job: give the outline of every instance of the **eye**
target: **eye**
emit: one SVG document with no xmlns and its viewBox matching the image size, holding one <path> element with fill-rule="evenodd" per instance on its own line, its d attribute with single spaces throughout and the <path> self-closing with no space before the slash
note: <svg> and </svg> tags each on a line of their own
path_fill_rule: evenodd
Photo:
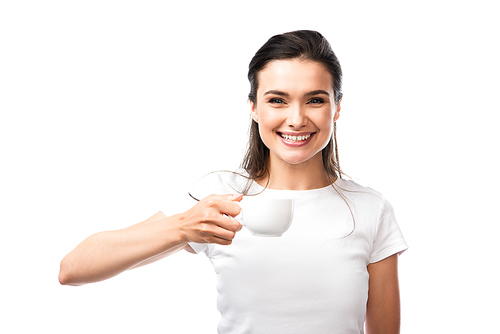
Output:
<svg viewBox="0 0 500 334">
<path fill-rule="evenodd" d="M 274 104 L 283 104 L 285 103 L 282 99 L 278 98 L 271 98 L 269 101 L 269 103 Z"/>
<path fill-rule="evenodd" d="M 312 104 L 319 104 L 324 103 L 324 100 L 321 98 L 313 98 L 307 103 Z"/>
</svg>

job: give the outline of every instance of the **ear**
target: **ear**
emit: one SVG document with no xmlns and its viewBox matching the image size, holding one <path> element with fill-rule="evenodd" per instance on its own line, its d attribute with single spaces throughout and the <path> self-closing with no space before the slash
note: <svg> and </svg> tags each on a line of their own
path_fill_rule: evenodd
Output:
<svg viewBox="0 0 500 334">
<path fill-rule="evenodd" d="M 340 115 L 341 105 L 341 100 L 339 100 L 339 101 L 336 105 L 336 110 L 334 116 L 334 121 L 335 123 L 338 119 Z"/>
<path fill-rule="evenodd" d="M 250 100 L 251 112 L 251 116 L 253 120 L 257 123 L 258 123 L 258 116 L 256 111 L 256 107 L 254 103 L 251 101 Z"/>
</svg>

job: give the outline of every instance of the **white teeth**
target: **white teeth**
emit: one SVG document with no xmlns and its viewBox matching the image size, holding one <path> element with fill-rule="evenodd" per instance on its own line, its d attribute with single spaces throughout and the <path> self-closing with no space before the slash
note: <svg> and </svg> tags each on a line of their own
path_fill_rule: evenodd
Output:
<svg viewBox="0 0 500 334">
<path fill-rule="evenodd" d="M 311 134 L 306 135 L 302 136 L 295 136 L 283 134 L 281 134 L 282 137 L 288 141 L 292 141 L 295 142 L 307 140 L 311 135 Z"/>
</svg>

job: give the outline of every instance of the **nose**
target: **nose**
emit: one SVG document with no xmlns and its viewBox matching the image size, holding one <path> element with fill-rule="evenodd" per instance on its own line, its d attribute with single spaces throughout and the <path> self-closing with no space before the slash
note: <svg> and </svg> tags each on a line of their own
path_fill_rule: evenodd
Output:
<svg viewBox="0 0 500 334">
<path fill-rule="evenodd" d="M 289 113 L 287 119 L 287 123 L 289 127 L 295 129 L 299 129 L 306 126 L 307 124 L 307 117 L 305 111 L 303 107 L 299 105 L 296 105 L 289 108 Z"/>
</svg>

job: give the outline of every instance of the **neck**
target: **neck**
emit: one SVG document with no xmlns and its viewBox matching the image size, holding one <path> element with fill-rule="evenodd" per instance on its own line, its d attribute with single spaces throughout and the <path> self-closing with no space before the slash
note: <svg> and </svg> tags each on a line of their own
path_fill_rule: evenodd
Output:
<svg viewBox="0 0 500 334">
<path fill-rule="evenodd" d="M 332 182 L 323 166 L 321 154 L 317 154 L 314 158 L 300 164 L 294 165 L 290 164 L 278 159 L 270 159 L 269 164 L 269 178 L 266 176 L 263 178 L 256 180 L 257 183 L 270 189 L 285 190 L 306 190 L 322 188 L 327 186 Z"/>
</svg>

